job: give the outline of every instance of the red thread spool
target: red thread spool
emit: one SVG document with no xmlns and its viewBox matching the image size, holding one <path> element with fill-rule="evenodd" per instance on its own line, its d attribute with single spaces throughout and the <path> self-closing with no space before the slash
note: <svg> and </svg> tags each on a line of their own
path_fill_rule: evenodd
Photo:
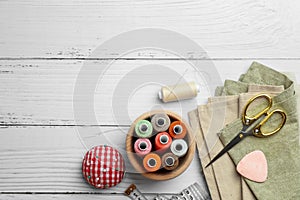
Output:
<svg viewBox="0 0 300 200">
<path fill-rule="evenodd" d="M 166 132 L 162 132 L 158 134 L 157 134 L 155 138 L 155 149 L 160 151 L 164 151 L 168 149 L 172 143 L 172 139 L 170 135 Z"/>
<path fill-rule="evenodd" d="M 153 172 L 159 170 L 161 167 L 161 160 L 160 156 L 154 153 L 149 153 L 151 154 L 146 155 L 144 159 L 143 160 L 143 165 L 146 171 L 151 172 Z"/>
<path fill-rule="evenodd" d="M 175 121 L 173 122 L 172 122 L 169 128 L 169 133 L 173 138 L 180 139 L 184 138 L 186 136 L 187 130 L 186 126 L 180 121 Z"/>
</svg>

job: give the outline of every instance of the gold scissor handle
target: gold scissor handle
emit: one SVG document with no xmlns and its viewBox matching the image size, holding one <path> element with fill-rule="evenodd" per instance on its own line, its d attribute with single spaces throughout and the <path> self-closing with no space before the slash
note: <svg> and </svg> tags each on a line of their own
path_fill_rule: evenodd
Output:
<svg viewBox="0 0 300 200">
<path fill-rule="evenodd" d="M 250 99 L 244 108 L 242 115 L 242 120 L 244 124 L 248 126 L 254 122 L 255 121 L 259 119 L 262 115 L 266 114 L 268 110 L 272 107 L 272 99 L 269 95 L 265 94 L 258 94 Z M 263 98 L 267 100 L 268 102 L 268 106 L 264 109 L 254 116 L 250 117 L 251 116 L 247 116 L 247 111 L 249 106 L 257 99 L 260 99 L 258 98 Z"/>
<path fill-rule="evenodd" d="M 276 109 L 271 112 L 266 114 L 266 116 L 253 130 L 253 135 L 257 137 L 266 137 L 271 135 L 279 131 L 284 125 L 286 121 L 286 116 L 285 112 L 279 109 Z M 274 130 L 266 133 L 261 131 L 261 129 L 262 125 L 266 123 L 273 114 L 274 114 L 277 113 L 281 115 L 282 116 L 282 120 L 278 127 Z"/>
</svg>

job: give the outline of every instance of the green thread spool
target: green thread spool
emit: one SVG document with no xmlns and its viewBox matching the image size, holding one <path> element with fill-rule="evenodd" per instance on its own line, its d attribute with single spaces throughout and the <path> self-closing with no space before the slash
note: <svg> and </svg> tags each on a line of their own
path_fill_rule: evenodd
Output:
<svg viewBox="0 0 300 200">
<path fill-rule="evenodd" d="M 151 137 L 153 130 L 152 124 L 147 120 L 141 120 L 139 121 L 138 121 L 135 127 L 135 132 L 138 137 L 143 138 L 147 138 Z"/>
</svg>

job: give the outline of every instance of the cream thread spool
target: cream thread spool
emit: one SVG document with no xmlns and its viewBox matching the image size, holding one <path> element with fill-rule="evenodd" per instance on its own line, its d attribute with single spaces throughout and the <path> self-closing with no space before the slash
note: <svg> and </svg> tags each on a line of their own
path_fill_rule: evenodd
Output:
<svg viewBox="0 0 300 200">
<path fill-rule="evenodd" d="M 168 130 L 168 129 L 170 125 L 170 119 L 167 114 L 163 113 L 158 113 L 160 114 L 156 114 L 151 118 L 151 122 L 153 129 L 153 131 L 156 133 L 163 132 L 167 130 Z"/>
<path fill-rule="evenodd" d="M 180 84 L 169 86 L 163 86 L 159 92 L 158 95 L 159 99 L 166 103 L 167 102 L 177 101 L 181 100 L 188 99 L 196 97 L 199 91 L 199 85 L 198 85 L 194 82 L 190 82 L 188 83 Z"/>
</svg>

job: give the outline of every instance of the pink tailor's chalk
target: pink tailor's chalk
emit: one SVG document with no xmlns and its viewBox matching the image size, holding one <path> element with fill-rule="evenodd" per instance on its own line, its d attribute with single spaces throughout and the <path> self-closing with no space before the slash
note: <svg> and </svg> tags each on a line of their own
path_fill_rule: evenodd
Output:
<svg viewBox="0 0 300 200">
<path fill-rule="evenodd" d="M 257 150 L 250 153 L 243 157 L 241 161 L 238 164 L 236 168 L 239 174 L 248 179 L 257 182 L 262 182 L 266 181 L 268 172 L 267 160 L 263 152 L 258 150 Z"/>
</svg>

